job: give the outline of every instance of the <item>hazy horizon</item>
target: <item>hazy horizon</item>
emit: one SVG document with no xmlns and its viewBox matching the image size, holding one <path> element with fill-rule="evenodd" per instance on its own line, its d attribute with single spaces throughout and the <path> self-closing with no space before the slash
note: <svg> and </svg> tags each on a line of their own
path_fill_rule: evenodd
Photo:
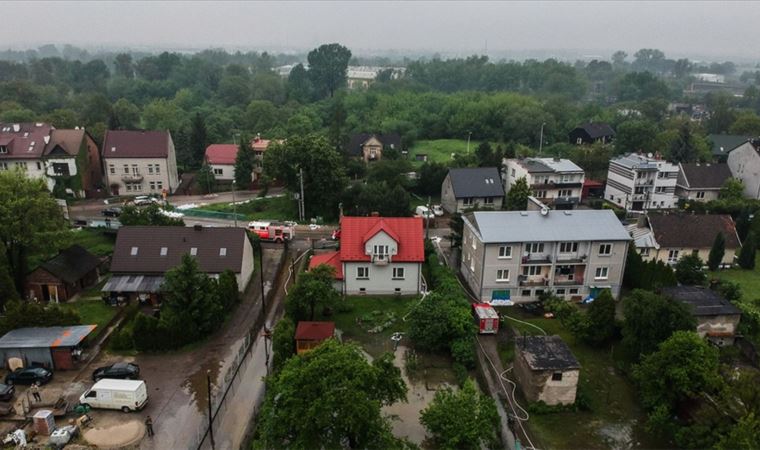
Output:
<svg viewBox="0 0 760 450">
<path fill-rule="evenodd" d="M 303 51 L 328 42 L 338 42 L 352 49 L 356 55 L 381 54 L 421 54 L 466 55 L 474 53 L 496 55 L 566 54 L 580 57 L 587 54 L 607 58 L 616 50 L 624 50 L 631 55 L 640 48 L 659 48 L 672 58 L 727 60 L 760 60 L 760 51 L 755 44 L 754 28 L 760 21 L 760 4 L 751 2 L 424 2 L 161 2 L 0 2 L 5 17 L 35 17 L 34 21 L 9 19 L 0 30 L 0 49 L 25 49 L 47 44 L 71 44 L 92 49 L 103 48 L 198 50 L 209 48 L 236 50 Z"/>
</svg>

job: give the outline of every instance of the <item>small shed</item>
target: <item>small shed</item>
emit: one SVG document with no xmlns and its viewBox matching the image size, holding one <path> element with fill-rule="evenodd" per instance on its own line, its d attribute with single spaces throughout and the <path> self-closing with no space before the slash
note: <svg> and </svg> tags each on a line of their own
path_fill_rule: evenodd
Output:
<svg viewBox="0 0 760 450">
<path fill-rule="evenodd" d="M 718 346 L 729 346 L 734 344 L 736 334 L 741 318 L 741 311 L 729 301 L 714 290 L 700 286 L 677 286 L 661 289 L 664 295 L 687 306 L 697 322 L 696 332 L 702 337 L 706 337 L 709 341 Z"/>
<path fill-rule="evenodd" d="M 310 350 L 316 347 L 326 340 L 332 338 L 335 333 L 335 326 L 334 322 L 302 321 L 298 323 L 295 334 L 296 346 L 296 350 L 297 354 L 301 354 Z"/>
<path fill-rule="evenodd" d="M 30 299 L 34 299 L 57 302 L 66 301 L 84 289 L 96 283 L 99 277 L 99 267 L 101 263 L 100 259 L 79 245 L 74 245 L 62 251 L 55 257 L 43 263 L 33 271 L 26 276 L 26 291 Z"/>
<path fill-rule="evenodd" d="M 73 369 L 75 362 L 81 353 L 80 345 L 96 327 L 96 325 L 80 325 L 72 326 L 20 328 L 6 333 L 0 340 L 0 355 L 6 366 L 10 358 L 18 358 L 22 360 L 25 366 L 38 365 L 59 370 Z"/>
<path fill-rule="evenodd" d="M 497 334 L 499 327 L 499 317 L 497 312 L 490 304 L 484 303 L 479 303 L 477 304 L 473 304 L 473 313 L 479 326 L 479 334 Z"/>
<path fill-rule="evenodd" d="M 522 336 L 516 338 L 516 346 L 517 352 L 514 365 L 514 370 L 524 394 L 527 400 L 533 402 L 542 401 L 548 405 L 571 404 L 575 402 L 578 381 L 581 366 L 568 347 L 559 336 Z"/>
</svg>

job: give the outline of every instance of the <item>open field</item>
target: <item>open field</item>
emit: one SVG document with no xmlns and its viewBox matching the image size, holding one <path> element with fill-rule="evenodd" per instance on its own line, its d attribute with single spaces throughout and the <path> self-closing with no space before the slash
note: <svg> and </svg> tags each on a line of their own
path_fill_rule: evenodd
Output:
<svg viewBox="0 0 760 450">
<path fill-rule="evenodd" d="M 199 210 L 242 214 L 249 220 L 260 220 L 264 219 L 275 220 L 298 220 L 298 210 L 296 201 L 284 194 L 283 196 L 252 199 L 245 203 L 237 204 L 234 208 L 231 203 L 224 203 L 210 204 L 199 207 Z"/>
<path fill-rule="evenodd" d="M 429 162 L 447 163 L 451 161 L 451 155 L 454 153 L 467 153 L 467 140 L 451 139 L 440 139 L 438 140 L 423 140 L 415 142 L 409 153 L 409 158 L 414 164 L 421 165 L 422 161 L 416 161 L 416 155 L 421 154 L 426 154 Z M 470 143 L 470 153 L 474 152 L 480 142 L 471 140 Z"/>
<path fill-rule="evenodd" d="M 81 318 L 82 324 L 94 324 L 98 326 L 97 331 L 103 328 L 114 316 L 118 312 L 118 308 L 106 305 L 103 301 L 99 299 L 82 299 L 61 305 L 63 308 L 76 311 Z"/>
<path fill-rule="evenodd" d="M 708 277 L 734 282 L 738 284 L 741 288 L 744 296 L 757 297 L 760 290 L 760 253 L 756 257 L 756 266 L 754 270 L 746 270 L 738 267 L 711 272 L 708 273 Z"/>
<path fill-rule="evenodd" d="M 645 415 L 638 403 L 634 387 L 619 369 L 622 362 L 615 345 L 603 347 L 592 347 L 577 341 L 558 321 L 528 314 L 516 307 L 499 308 L 500 312 L 538 326 L 550 334 L 559 335 L 567 343 L 582 366 L 579 388 L 579 395 L 586 397 L 591 411 L 565 412 L 542 414 L 531 414 L 529 426 L 541 440 L 541 448 L 569 449 L 574 448 L 665 448 L 666 444 L 658 441 L 644 430 Z M 506 319 L 506 323 L 524 334 L 541 334 L 538 329 Z M 499 349 L 503 359 L 512 357 L 512 348 Z"/>
</svg>

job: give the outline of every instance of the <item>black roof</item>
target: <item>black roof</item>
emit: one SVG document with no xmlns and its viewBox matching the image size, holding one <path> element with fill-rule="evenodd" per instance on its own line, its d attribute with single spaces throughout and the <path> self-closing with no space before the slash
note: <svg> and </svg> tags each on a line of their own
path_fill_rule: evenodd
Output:
<svg viewBox="0 0 760 450">
<path fill-rule="evenodd" d="M 712 144 L 712 152 L 713 156 L 727 155 L 731 151 L 741 145 L 752 137 L 747 135 L 714 134 L 710 134 L 708 137 Z"/>
<path fill-rule="evenodd" d="M 557 335 L 551 336 L 527 336 L 517 337 L 515 341 L 519 350 L 526 361 L 531 370 L 559 370 L 580 369 L 580 364 L 570 350 L 566 343 Z"/>
<path fill-rule="evenodd" d="M 40 267 L 60 279 L 70 283 L 74 283 L 99 266 L 101 262 L 99 258 L 78 245 L 74 245 L 61 251 L 57 256 L 41 264 Z"/>
<path fill-rule="evenodd" d="M 699 286 L 677 286 L 662 289 L 662 294 L 687 305 L 694 316 L 736 315 L 740 315 L 741 311 L 718 293 L 714 290 Z"/>
<path fill-rule="evenodd" d="M 680 163 L 681 169 L 679 173 L 678 184 L 691 189 L 696 189 L 700 188 L 707 189 L 717 189 L 721 188 L 727 179 L 731 178 L 732 174 L 727 164 L 693 163 Z"/>
<path fill-rule="evenodd" d="M 347 149 L 349 155 L 360 155 L 362 152 L 362 145 L 373 136 L 381 142 L 384 147 L 391 147 L 395 149 L 401 150 L 401 137 L 396 133 L 382 134 L 364 133 L 359 133 L 351 136 Z"/>
<path fill-rule="evenodd" d="M 485 167 L 481 168 L 455 168 L 449 170 L 448 177 L 450 178 L 455 197 L 456 198 L 489 197 L 504 197 L 504 192 L 498 169 L 494 167 Z"/>
<path fill-rule="evenodd" d="M 615 136 L 615 132 L 610 125 L 606 123 L 596 122 L 590 122 L 579 125 L 576 129 L 582 129 L 588 134 L 590 138 L 595 139 L 602 137 Z"/>
</svg>

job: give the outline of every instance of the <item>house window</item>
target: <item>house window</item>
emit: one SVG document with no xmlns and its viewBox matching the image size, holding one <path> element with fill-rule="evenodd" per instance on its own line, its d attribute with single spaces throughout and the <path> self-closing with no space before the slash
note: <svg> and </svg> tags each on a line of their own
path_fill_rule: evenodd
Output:
<svg viewBox="0 0 760 450">
<path fill-rule="evenodd" d="M 168 248 L 166 247 L 161 247 L 160 251 L 160 255 L 162 256 L 166 256 L 168 252 Z"/>
<path fill-rule="evenodd" d="M 679 250 L 669 250 L 668 255 L 668 263 L 676 263 L 679 257 Z"/>
<path fill-rule="evenodd" d="M 4 162 L 0 162 L 0 170 L 7 170 L 8 168 L 8 163 Z"/>
<path fill-rule="evenodd" d="M 510 259 L 512 256 L 512 246 L 508 246 L 504 245 L 506 246 L 499 246 L 498 254 L 498 258 L 501 259 Z"/>
<path fill-rule="evenodd" d="M 135 175 L 139 175 L 139 170 L 137 165 L 135 164 L 133 164 L 132 167 L 132 174 Z"/>
<path fill-rule="evenodd" d="M 190 255 L 192 256 L 196 256 L 197 254 L 197 249 L 196 247 L 192 247 L 190 250 Z"/>
<path fill-rule="evenodd" d="M 380 260 L 383 260 L 387 258 L 389 252 L 388 250 L 388 246 L 386 245 L 374 245 L 373 249 L 373 253 L 376 258 Z"/>
<path fill-rule="evenodd" d="M 17 162 L 16 165 L 18 168 L 24 171 L 28 170 L 27 169 L 27 165 L 26 162 Z"/>
<path fill-rule="evenodd" d="M 227 248 L 222 247 L 219 251 L 219 256 L 226 256 L 227 252 Z"/>
<path fill-rule="evenodd" d="M 493 205 L 494 201 L 493 197 L 485 197 L 484 200 L 484 205 Z"/>
<path fill-rule="evenodd" d="M 507 269 L 498 269 L 497 272 L 496 277 L 496 281 L 499 282 L 508 282 L 509 280 L 509 270 Z"/>
<path fill-rule="evenodd" d="M 583 142 L 582 138 L 580 137 L 579 136 L 576 140 L 576 144 L 579 145 L 581 145 Z"/>
<path fill-rule="evenodd" d="M 38 161 L 37 163 L 36 161 L 36 167 L 38 171 L 41 170 L 42 170 L 42 163 Z"/>
<path fill-rule="evenodd" d="M 109 164 L 109 172 L 110 174 L 114 174 L 116 173 L 115 166 L 114 164 Z"/>
<path fill-rule="evenodd" d="M 552 381 L 562 381 L 562 372 L 554 372 L 552 375 Z"/>
<path fill-rule="evenodd" d="M 530 289 L 526 289 L 521 291 L 521 296 L 526 297 L 530 297 L 531 295 L 531 291 Z"/>
<path fill-rule="evenodd" d="M 639 250 L 639 254 L 643 257 L 649 257 L 650 255 L 650 248 L 642 248 L 640 249 Z"/>
<path fill-rule="evenodd" d="M 561 178 L 562 182 L 564 183 L 571 182 L 573 178 L 573 175 L 567 174 L 563 174 Z"/>
<path fill-rule="evenodd" d="M 213 171 L 214 175 L 223 175 L 223 169 L 219 168 L 214 168 Z"/>
<path fill-rule="evenodd" d="M 365 280 L 369 278 L 369 267 L 363 266 L 359 267 L 357 267 L 357 279 L 361 279 Z"/>
<path fill-rule="evenodd" d="M 123 165 L 124 173 L 125 174 L 129 174 L 129 166 L 126 164 Z"/>
<path fill-rule="evenodd" d="M 160 174 L 160 166 L 159 164 L 155 164 L 154 167 L 154 171 L 156 175 Z"/>
<path fill-rule="evenodd" d="M 547 191 L 545 190 L 538 190 L 534 191 L 534 197 L 539 198 L 546 198 L 547 196 Z"/>
<path fill-rule="evenodd" d="M 556 295 L 560 296 L 564 296 L 566 291 L 563 287 L 562 289 L 556 289 Z"/>
<path fill-rule="evenodd" d="M 153 166 L 152 164 L 148 164 L 147 166 L 148 170 L 148 174 L 153 174 Z"/>
<path fill-rule="evenodd" d="M 156 189 L 158 190 L 162 190 L 163 188 L 162 182 L 161 181 L 157 181 L 156 184 Z"/>
<path fill-rule="evenodd" d="M 696 198 L 699 199 L 704 199 L 705 197 L 705 193 L 704 191 L 700 191 L 696 193 Z"/>
<path fill-rule="evenodd" d="M 561 189 L 563 190 L 559 190 L 559 196 L 562 197 L 570 197 L 572 194 L 572 190 L 566 189 Z"/>
<path fill-rule="evenodd" d="M 3 145 L 4 146 L 0 146 L 0 154 L 7 154 L 8 152 L 7 146 Z"/>
<path fill-rule="evenodd" d="M 608 267 L 597 267 L 595 271 L 595 279 L 600 280 L 604 280 L 608 278 Z"/>
<path fill-rule="evenodd" d="M 401 280 L 405 278 L 405 269 L 402 267 L 397 267 L 393 268 L 393 279 L 397 280 Z"/>
<path fill-rule="evenodd" d="M 523 275 L 527 276 L 540 275 L 541 273 L 541 267 L 539 266 L 527 266 L 523 267 Z"/>
<path fill-rule="evenodd" d="M 469 197 L 465 198 L 463 198 L 463 205 L 466 206 L 470 206 L 474 204 L 473 198 Z"/>
<path fill-rule="evenodd" d="M 138 247 L 131 247 L 130 255 L 132 256 L 136 256 L 138 253 Z"/>
<path fill-rule="evenodd" d="M 659 186 L 655 188 L 655 193 L 664 193 L 665 191 L 665 187 Z"/>
<path fill-rule="evenodd" d="M 579 289 L 577 288 L 572 288 L 569 290 L 569 294 L 571 295 L 575 295 L 579 293 Z"/>
<path fill-rule="evenodd" d="M 607 256 L 611 255 L 612 245 L 613 244 L 602 244 L 599 246 L 599 250 L 598 254 L 601 256 Z"/>
<path fill-rule="evenodd" d="M 151 190 L 155 190 L 155 182 L 151 181 L 150 183 L 149 181 L 149 185 Z"/>
<path fill-rule="evenodd" d="M 576 242 L 562 242 L 564 243 L 560 243 L 560 253 L 574 253 L 578 251 L 578 243 Z"/>
<path fill-rule="evenodd" d="M 542 253 L 544 250 L 544 243 L 537 243 L 533 242 L 535 243 L 530 243 L 526 244 L 526 251 L 529 253 Z"/>
<path fill-rule="evenodd" d="M 515 168 L 512 168 L 511 171 L 511 177 L 515 177 L 516 175 L 516 173 Z"/>
</svg>

